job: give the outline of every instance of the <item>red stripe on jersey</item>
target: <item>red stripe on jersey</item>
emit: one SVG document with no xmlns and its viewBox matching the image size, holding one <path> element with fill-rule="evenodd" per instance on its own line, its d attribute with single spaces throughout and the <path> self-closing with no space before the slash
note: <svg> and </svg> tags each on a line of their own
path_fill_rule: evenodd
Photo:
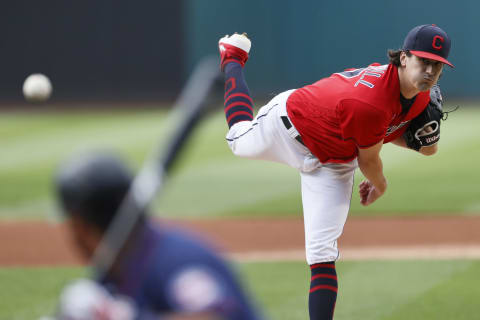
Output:
<svg viewBox="0 0 480 320">
<path fill-rule="evenodd" d="M 310 293 L 314 292 L 318 290 L 322 290 L 323 289 L 333 291 L 337 293 L 338 292 L 338 288 L 335 287 L 330 285 L 319 285 L 310 289 Z"/>
</svg>

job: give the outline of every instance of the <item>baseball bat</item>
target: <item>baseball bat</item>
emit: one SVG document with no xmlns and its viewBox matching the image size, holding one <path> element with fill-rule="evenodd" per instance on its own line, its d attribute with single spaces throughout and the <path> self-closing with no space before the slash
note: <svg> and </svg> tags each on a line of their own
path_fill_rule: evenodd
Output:
<svg viewBox="0 0 480 320">
<path fill-rule="evenodd" d="M 189 138 L 200 121 L 207 112 L 209 106 L 214 105 L 209 99 L 219 86 L 221 78 L 221 74 L 217 57 L 206 57 L 198 63 L 176 101 L 170 114 L 166 121 L 167 124 L 175 124 L 175 128 L 169 138 L 165 148 L 163 140 L 159 147 L 155 149 L 145 162 L 139 172 L 135 177 L 129 190 L 114 218 L 104 234 L 102 240 L 95 251 L 91 263 L 92 273 L 96 279 L 100 279 L 109 271 L 123 246 L 126 242 L 139 218 L 165 184 L 165 179 Z"/>
</svg>

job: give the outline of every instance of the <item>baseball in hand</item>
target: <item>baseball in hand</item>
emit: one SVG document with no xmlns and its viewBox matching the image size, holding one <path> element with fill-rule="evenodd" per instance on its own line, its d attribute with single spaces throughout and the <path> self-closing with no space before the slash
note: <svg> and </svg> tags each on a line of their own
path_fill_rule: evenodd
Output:
<svg viewBox="0 0 480 320">
<path fill-rule="evenodd" d="M 363 206 L 367 206 L 376 201 L 381 195 L 375 187 L 370 181 L 366 180 L 364 180 L 359 184 L 359 188 L 360 202 Z"/>
<path fill-rule="evenodd" d="M 39 102 L 46 101 L 50 96 L 52 92 L 52 86 L 50 81 L 48 77 L 43 74 L 37 73 L 36 74 L 32 74 L 25 79 L 23 86 L 23 93 L 26 100 L 32 102 Z"/>
</svg>

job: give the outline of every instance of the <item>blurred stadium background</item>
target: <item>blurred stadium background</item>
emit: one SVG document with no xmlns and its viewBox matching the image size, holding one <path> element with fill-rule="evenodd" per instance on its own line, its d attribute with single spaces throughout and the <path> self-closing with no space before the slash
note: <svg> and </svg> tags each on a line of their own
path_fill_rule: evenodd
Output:
<svg viewBox="0 0 480 320">
<path fill-rule="evenodd" d="M 373 62 L 387 63 L 386 50 L 400 47 L 407 32 L 417 24 L 434 23 L 445 29 L 452 39 L 450 59 L 457 68 L 446 68 L 440 83 L 448 109 L 461 106 L 443 126 L 439 154 L 429 159 L 387 145 L 382 152 L 386 174 L 390 183 L 388 194 L 371 207 L 360 207 L 355 191 L 352 203 L 352 216 L 360 218 L 367 216 L 423 217 L 442 216 L 480 216 L 479 172 L 477 162 L 480 155 L 480 109 L 476 75 L 480 72 L 476 54 L 480 48 L 474 37 L 480 25 L 477 15 L 480 5 L 473 1 L 354 1 L 222 1 L 218 0 L 148 1 L 105 0 L 101 1 L 20 0 L 1 3 L 0 79 L 0 222 L 41 220 L 54 221 L 59 219 L 51 191 L 51 179 L 58 162 L 74 153 L 94 149 L 113 149 L 126 156 L 137 168 L 167 131 L 166 114 L 196 64 L 202 57 L 217 53 L 217 41 L 221 36 L 235 32 L 247 32 L 253 44 L 246 74 L 257 107 L 276 93 L 304 85 L 348 67 L 361 67 Z M 301 217 L 301 203 L 297 173 L 280 165 L 235 159 L 223 139 L 227 129 L 220 104 L 217 111 L 203 123 L 163 194 L 157 201 L 154 211 L 160 216 L 180 218 L 216 218 Z M 475 283 L 480 267 L 479 261 L 463 259 L 454 261 L 369 261 L 340 263 L 339 270 L 342 292 L 335 319 L 473 319 L 474 303 L 480 296 Z M 80 267 L 0 267 L 0 319 L 31 319 L 52 310 L 60 288 L 69 279 L 84 274 Z M 303 261 L 278 263 L 274 272 L 268 262 L 241 263 L 241 269 L 254 292 L 273 319 L 305 319 L 308 274 Z M 54 89 L 52 98 L 46 103 L 33 105 L 24 101 L 21 90 L 23 81 L 30 73 L 43 73 L 50 77 Z"/>
<path fill-rule="evenodd" d="M 2 90 L 1 102 L 22 101 L 20 87 L 26 76 L 34 72 L 42 72 L 49 75 L 55 87 L 55 94 L 52 102 L 106 99 L 116 101 L 173 98 L 198 60 L 208 54 L 217 54 L 217 40 L 226 33 L 248 32 L 253 44 L 247 75 L 254 95 L 262 98 L 270 93 L 300 86 L 348 67 L 363 66 L 374 61 L 386 62 L 386 49 L 400 47 L 407 32 L 416 24 L 435 23 L 447 30 L 452 40 L 451 60 L 456 66 L 454 73 L 448 69 L 442 81 L 446 96 L 462 98 L 478 98 L 476 75 L 480 72 L 476 54 L 479 45 L 472 38 L 480 23 L 477 18 L 478 5 L 472 1 L 460 1 L 453 6 L 447 1 L 387 1 L 349 2 L 303 1 L 299 3 L 288 1 L 222 1 L 218 0 L 150 1 L 146 0 L 138 2 L 119 0 L 65 2 L 58 0 L 35 1 L 20 0 L 10 3 L 3 3 L 0 25 L 4 31 L 0 46 L 2 54 L 0 82 Z"/>
</svg>

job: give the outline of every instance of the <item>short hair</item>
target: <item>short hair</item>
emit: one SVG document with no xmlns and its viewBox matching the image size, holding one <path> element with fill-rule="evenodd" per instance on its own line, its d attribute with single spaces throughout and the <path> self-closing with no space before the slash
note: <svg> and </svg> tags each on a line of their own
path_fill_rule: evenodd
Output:
<svg viewBox="0 0 480 320">
<path fill-rule="evenodd" d="M 408 50 L 396 49 L 398 50 L 389 49 L 387 53 L 387 54 L 389 58 L 389 63 L 394 65 L 398 67 L 400 67 L 400 56 L 402 52 L 405 52 L 408 57 L 412 56 L 412 53 Z"/>
</svg>

